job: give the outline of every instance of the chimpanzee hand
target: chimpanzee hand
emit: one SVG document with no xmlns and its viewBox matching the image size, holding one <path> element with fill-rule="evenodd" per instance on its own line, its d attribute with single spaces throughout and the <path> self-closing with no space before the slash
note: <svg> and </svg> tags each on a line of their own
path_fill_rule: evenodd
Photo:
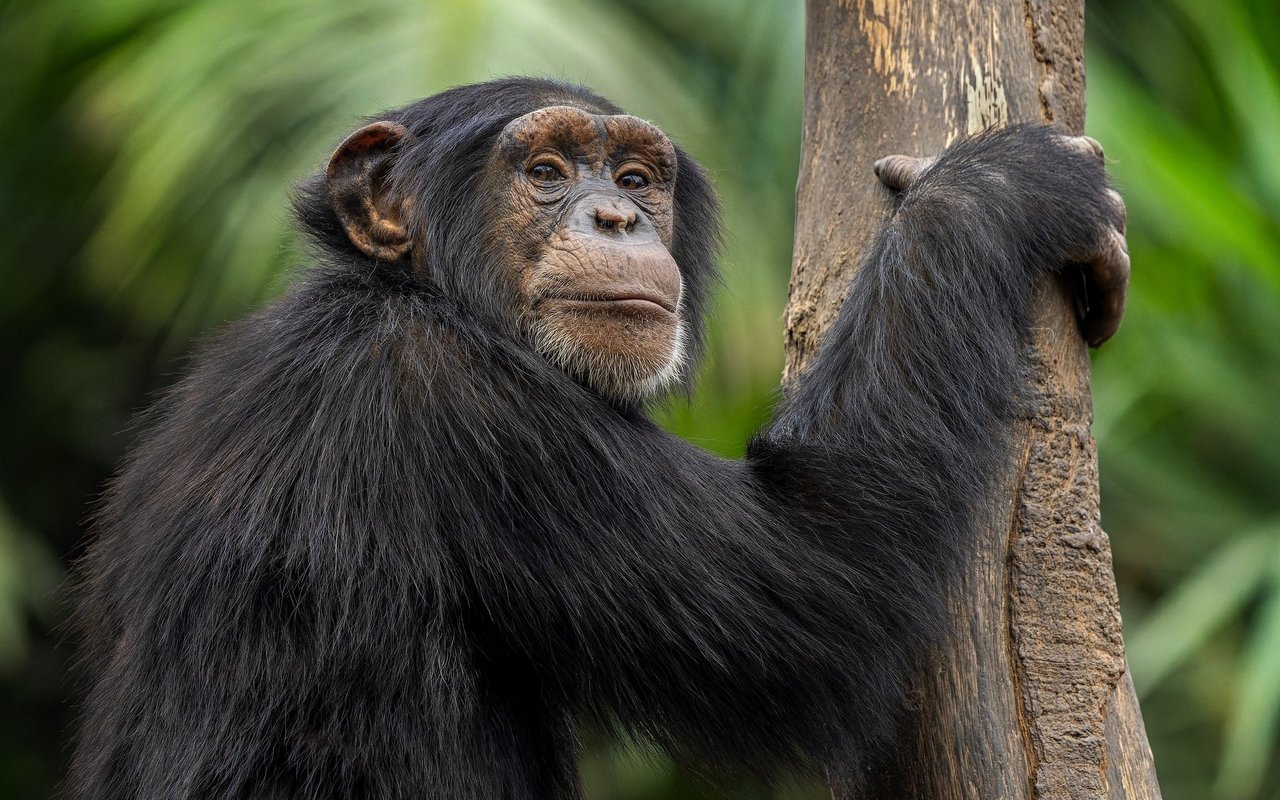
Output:
<svg viewBox="0 0 1280 800">
<path fill-rule="evenodd" d="M 1115 333 L 1123 316 L 1130 266 L 1125 233 L 1126 215 L 1124 201 L 1116 190 L 1085 178 L 1067 188 L 1056 185 L 1053 177 L 1071 176 L 1073 160 L 1078 162 L 1081 154 L 1103 161 L 1103 147 L 1092 137 L 1059 135 L 1048 136 L 1049 152 L 1045 152 L 1043 129 L 1023 127 L 999 138 L 999 144 L 952 158 L 949 150 L 940 157 L 919 158 L 896 154 L 879 159 L 873 167 L 877 176 L 886 187 L 905 192 L 935 165 L 950 162 L 954 173 L 944 184 L 951 185 L 958 176 L 979 177 L 978 182 L 993 186 L 972 187 L 979 200 L 990 189 L 1002 195 L 1016 194 L 1010 189 L 1022 189 L 1025 196 L 1041 198 L 1046 193 L 1065 192 L 1067 199 L 1080 210 L 1086 209 L 1084 235 L 1066 234 L 1065 261 L 1080 268 L 1080 286 L 1077 292 L 1077 306 L 1083 335 L 1090 346 L 1098 347 Z M 1056 233 L 1070 230 L 1075 226 L 1052 224 L 1032 228 Z M 1054 214 L 1052 202 L 1036 203 L 1046 214 Z M 1010 187 L 1010 181 L 1025 185 Z M 998 139 L 987 134 L 988 141 Z"/>
</svg>

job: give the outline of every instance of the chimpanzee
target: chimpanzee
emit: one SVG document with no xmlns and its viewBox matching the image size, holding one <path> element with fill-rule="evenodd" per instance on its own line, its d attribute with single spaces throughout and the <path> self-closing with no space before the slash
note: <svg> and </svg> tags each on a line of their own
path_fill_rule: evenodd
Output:
<svg viewBox="0 0 1280 800">
<path fill-rule="evenodd" d="M 284 297 L 214 337 L 146 421 L 147 432 L 110 485 L 81 566 L 76 614 L 89 681 L 67 789 L 74 799 L 578 798 L 576 726 L 585 722 L 651 741 L 697 763 L 741 765 L 766 776 L 796 764 L 858 766 L 881 752 L 903 714 L 906 681 L 947 625 L 944 591 L 963 566 L 996 476 L 1004 470 L 1034 287 L 1040 274 L 1071 268 L 1089 280 L 1082 331 L 1096 345 L 1118 326 L 1128 269 L 1120 197 L 1109 188 L 1097 143 L 1039 127 L 1016 127 L 962 140 L 933 160 L 890 157 L 875 168 L 900 195 L 811 366 L 793 383 L 741 462 L 714 457 L 661 430 L 645 414 L 653 399 L 689 383 L 698 357 L 719 239 L 716 198 L 702 169 L 659 130 L 580 86 L 519 77 L 453 89 L 383 115 L 351 134 L 296 197 L 297 219 L 314 244 L 315 264 Z"/>
</svg>

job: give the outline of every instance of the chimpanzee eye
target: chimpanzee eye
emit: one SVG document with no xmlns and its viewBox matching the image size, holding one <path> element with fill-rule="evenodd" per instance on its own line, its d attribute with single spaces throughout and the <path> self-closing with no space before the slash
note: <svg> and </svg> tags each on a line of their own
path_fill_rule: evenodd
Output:
<svg viewBox="0 0 1280 800">
<path fill-rule="evenodd" d="M 564 175 L 557 167 L 549 163 L 540 163 L 534 165 L 528 169 L 528 175 L 534 180 L 542 182 L 550 182 L 564 180 Z"/>
<path fill-rule="evenodd" d="M 617 184 L 623 189 L 633 191 L 645 188 L 648 184 L 647 179 L 642 175 L 636 172 L 632 172 L 623 175 L 617 180 Z"/>
</svg>

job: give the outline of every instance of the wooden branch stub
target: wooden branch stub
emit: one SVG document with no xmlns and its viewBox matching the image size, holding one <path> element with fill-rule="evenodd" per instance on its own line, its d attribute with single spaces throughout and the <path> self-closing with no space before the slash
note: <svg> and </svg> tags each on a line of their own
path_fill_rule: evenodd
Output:
<svg viewBox="0 0 1280 800">
<path fill-rule="evenodd" d="M 957 633 L 918 681 L 915 724 L 903 733 L 890 763 L 864 775 L 833 775 L 836 798 L 967 800 L 1159 799 L 1158 785 L 1125 661 L 1108 538 L 1099 525 L 1096 448 L 1092 439 L 1088 357 L 1064 287 L 1047 280 L 1037 303 L 1029 407 L 1016 435 L 1022 460 L 1011 469 L 1000 502 L 1008 513 L 987 531 L 971 572 L 954 593 Z M 808 0 L 805 119 L 791 296 L 787 311 L 787 375 L 801 369 L 836 314 L 862 251 L 889 210 L 889 194 L 873 179 L 871 164 L 885 154 L 933 155 L 963 134 L 1010 122 L 1045 120 L 1079 132 L 1084 121 L 1083 4 L 1080 0 Z"/>
</svg>

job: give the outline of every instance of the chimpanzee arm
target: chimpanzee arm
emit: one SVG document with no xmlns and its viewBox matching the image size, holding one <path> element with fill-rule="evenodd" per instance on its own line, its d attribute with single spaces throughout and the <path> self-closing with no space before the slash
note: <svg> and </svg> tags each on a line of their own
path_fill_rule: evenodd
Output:
<svg viewBox="0 0 1280 800">
<path fill-rule="evenodd" d="M 778 409 L 775 422 L 752 443 L 751 461 L 773 487 L 782 487 L 793 496 L 845 497 L 863 529 L 918 543 L 954 565 L 948 550 L 961 553 L 972 543 L 963 534 L 974 521 L 1006 467 L 1008 425 L 1021 398 L 1020 353 L 1026 342 L 1032 299 L 1038 277 L 1072 263 L 1091 280 L 1119 280 L 1120 303 L 1129 262 L 1122 246 L 1123 206 L 1110 188 L 1092 140 L 1065 137 L 1050 127 L 1019 127 L 961 141 L 925 170 L 900 197 L 896 213 L 873 242 L 838 317 L 812 364 Z M 1098 308 L 1085 316 L 1086 330 L 1113 332 L 1120 309 Z M 823 470 L 807 465 L 814 459 L 840 461 L 843 469 Z"/>
</svg>

